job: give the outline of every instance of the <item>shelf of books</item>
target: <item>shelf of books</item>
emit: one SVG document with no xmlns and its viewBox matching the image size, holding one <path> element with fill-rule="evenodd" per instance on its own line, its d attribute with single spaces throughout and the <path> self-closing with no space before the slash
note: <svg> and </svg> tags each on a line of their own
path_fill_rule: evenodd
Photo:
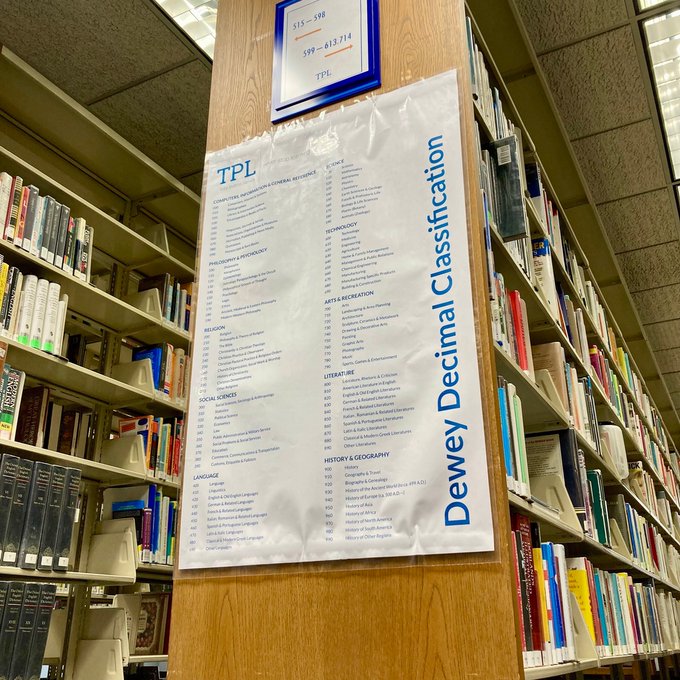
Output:
<svg viewBox="0 0 680 680">
<path fill-rule="evenodd" d="M 592 669 L 680 653 L 680 473 L 678 455 L 622 335 L 609 310 L 521 120 L 471 18 L 467 25 L 487 259 L 487 277 L 498 385 L 498 399 L 513 541 L 519 629 L 527 678 L 557 677 Z"/>
<path fill-rule="evenodd" d="M 195 238 L 199 198 L 13 55 L 1 47 L 0 144 L 0 677 L 40 677 L 40 665 L 50 665 L 50 676 L 71 680 L 105 677 L 122 680 L 125 666 L 166 662 L 178 511 L 185 408 L 189 380 L 193 269 L 185 250 L 175 256 L 171 240 Z M 151 211 L 164 223 L 145 225 L 113 217 L 107 200 L 96 201 L 113 187 L 143 199 L 134 204 L 148 222 Z M 78 171 L 71 176 L 56 160 L 65 156 Z"/>
</svg>

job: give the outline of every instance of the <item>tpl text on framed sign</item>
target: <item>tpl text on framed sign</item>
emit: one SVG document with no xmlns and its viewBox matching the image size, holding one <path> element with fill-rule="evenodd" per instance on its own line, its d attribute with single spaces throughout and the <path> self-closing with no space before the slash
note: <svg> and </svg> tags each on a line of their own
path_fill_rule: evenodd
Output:
<svg viewBox="0 0 680 680">
<path fill-rule="evenodd" d="M 272 121 L 277 122 L 380 86 L 380 65 L 378 0 L 285 0 L 277 4 L 276 11 L 272 105 Z"/>
</svg>

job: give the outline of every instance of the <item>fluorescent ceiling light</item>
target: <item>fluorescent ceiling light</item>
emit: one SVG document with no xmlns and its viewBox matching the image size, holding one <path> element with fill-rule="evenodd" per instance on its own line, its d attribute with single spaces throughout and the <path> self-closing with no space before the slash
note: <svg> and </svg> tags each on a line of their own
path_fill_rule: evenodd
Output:
<svg viewBox="0 0 680 680">
<path fill-rule="evenodd" d="M 214 51 L 217 10 L 218 0 L 154 0 L 165 12 L 186 34 L 190 39 L 212 59 Z"/>
<path fill-rule="evenodd" d="M 654 7 L 669 1 L 670 0 L 638 0 L 638 9 L 641 11 L 649 8 Z"/>
<path fill-rule="evenodd" d="M 647 43 L 652 69 L 652 75 L 660 108 L 668 148 L 671 158 L 672 172 L 674 180 L 680 178 L 680 17 L 680 10 L 675 10 L 657 16 L 644 22 L 644 33 Z M 653 0 L 641 0 L 648 7 L 660 3 Z"/>
</svg>

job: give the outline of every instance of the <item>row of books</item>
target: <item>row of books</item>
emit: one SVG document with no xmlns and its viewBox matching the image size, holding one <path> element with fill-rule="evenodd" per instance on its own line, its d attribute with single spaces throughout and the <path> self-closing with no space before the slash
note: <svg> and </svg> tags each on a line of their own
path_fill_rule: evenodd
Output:
<svg viewBox="0 0 680 680">
<path fill-rule="evenodd" d="M 605 309 L 594 286 L 560 225 L 559 212 L 543 185 L 541 167 L 536 161 L 523 162 L 520 134 L 503 114 L 501 130 L 496 125 L 496 113 L 503 110 L 496 93 L 490 90 L 485 66 L 468 25 L 472 75 L 482 101 L 477 100 L 483 112 L 491 112 L 495 139 L 482 145 L 478 130 L 480 177 L 484 210 L 492 317 L 498 325 L 499 314 L 506 312 L 519 336 L 529 323 L 503 295 L 503 281 L 495 271 L 493 250 L 491 244 L 491 230 L 495 229 L 506 242 L 506 248 L 544 299 L 556 322 L 560 326 L 589 375 L 600 383 L 603 393 L 647 458 L 666 482 L 664 456 L 668 454 L 668 441 L 661 419 L 643 388 L 643 383 L 632 367 L 627 351 L 618 346 Z M 535 238 L 529 239 L 523 198 L 526 189 L 542 230 Z M 553 256 L 563 266 L 578 297 L 574 300 L 563 289 L 553 270 Z M 497 326 L 495 336 L 516 349 L 513 356 L 524 369 L 521 344 L 510 334 L 506 338 Z M 592 325 L 606 352 L 588 341 L 587 325 Z M 675 500 L 677 475 L 676 479 L 666 483 L 670 494 Z M 615 360 L 611 363 L 608 354 Z"/>
<path fill-rule="evenodd" d="M 12 680 L 38 680 L 41 676 L 41 669 L 54 607 L 56 586 L 52 584 L 28 583 L 17 581 L 7 582 L 3 580 L 0 584 L 0 678 L 12 678 Z"/>
<path fill-rule="evenodd" d="M 170 274 L 166 273 L 142 279 L 138 285 L 138 291 L 157 290 L 159 297 L 163 319 L 180 329 L 188 332 L 191 326 L 193 282 L 182 283 Z"/>
<path fill-rule="evenodd" d="M 2 566 L 19 567 L 24 569 L 52 571 L 68 571 L 73 529 L 80 488 L 81 472 L 77 469 L 26 460 L 9 454 L 2 454 L 0 466 L 0 546 Z"/>
<path fill-rule="evenodd" d="M 538 479 L 552 476 L 562 480 L 581 525 L 583 533 L 607 547 L 615 547 L 612 538 L 612 519 L 616 522 L 635 564 L 672 582 L 680 583 L 680 555 L 674 546 L 667 543 L 661 530 L 629 504 L 621 493 L 608 498 L 601 469 L 588 469 L 574 429 L 557 432 L 526 436 L 525 449 L 528 478 L 527 489 L 531 498 L 531 484 Z M 642 463 L 632 462 L 627 464 L 630 470 L 639 470 Z M 610 429 L 615 426 L 603 426 Z"/>
<path fill-rule="evenodd" d="M 32 185 L 25 185 L 21 177 L 2 172 L 0 176 L 0 230 L 3 238 L 36 257 L 42 259 L 77 278 L 89 282 L 91 268 L 93 241 L 93 228 L 87 224 L 84 218 L 72 216 L 70 207 L 59 203 L 50 196 L 41 196 L 38 188 Z"/>
<path fill-rule="evenodd" d="M 0 358 L 2 369 L 0 385 L 0 440 L 18 441 L 25 444 L 55 451 L 64 454 L 85 458 L 91 438 L 93 417 L 93 413 L 74 405 L 52 399 L 49 388 L 40 385 L 30 388 L 25 387 L 25 373 L 12 367 Z M 0 356 L 6 347 L 5 343 L 0 343 Z"/>
<path fill-rule="evenodd" d="M 177 533 L 178 507 L 177 501 L 164 494 L 161 485 L 151 484 L 137 486 L 113 488 L 104 490 L 104 505 L 111 518 L 116 519 L 132 517 L 135 522 L 139 559 L 140 563 L 174 565 L 175 546 Z"/>
<path fill-rule="evenodd" d="M 154 345 L 139 347 L 132 350 L 132 361 L 150 359 L 155 390 L 173 400 L 185 400 L 188 394 L 189 382 L 189 366 L 190 360 L 182 348 L 177 348 L 168 342 Z"/>
<path fill-rule="evenodd" d="M 598 655 L 603 658 L 626 654 L 651 653 L 678 647 L 678 602 L 672 598 L 656 591 L 652 585 L 636 583 L 626 572 L 611 572 L 597 569 L 585 557 L 567 557 L 564 545 L 541 541 L 540 526 L 518 513 L 512 515 L 512 539 L 522 649 L 526 667 L 547 666 L 576 660 L 574 619 L 580 614 L 583 618 Z"/>
<path fill-rule="evenodd" d="M 0 254 L 0 330 L 0 334 L 13 339 L 24 345 L 60 356 L 68 305 L 68 295 L 62 294 L 60 285 L 30 274 L 25 276 L 17 267 L 7 265 Z"/>
<path fill-rule="evenodd" d="M 165 418 L 149 415 L 140 417 L 122 418 L 118 421 L 118 432 L 120 437 L 140 435 L 143 440 L 146 457 L 146 469 L 149 474 L 159 479 L 176 483 L 180 482 L 181 459 L 184 437 L 184 418 Z"/>
</svg>

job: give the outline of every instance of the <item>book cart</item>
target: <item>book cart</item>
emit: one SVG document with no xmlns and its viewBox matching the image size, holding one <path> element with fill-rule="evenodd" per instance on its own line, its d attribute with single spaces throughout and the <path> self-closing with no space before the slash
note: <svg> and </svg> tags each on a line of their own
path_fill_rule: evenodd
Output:
<svg viewBox="0 0 680 680">
<path fill-rule="evenodd" d="M 192 282 L 199 203 L 200 198 L 4 47 L 0 48 L 0 171 L 23 177 L 24 185 L 34 184 L 41 192 L 68 206 L 94 229 L 92 272 L 105 279 L 102 285 L 83 281 L 5 240 L 0 240 L 0 254 L 8 264 L 58 283 L 68 296 L 67 327 L 93 341 L 99 366 L 84 367 L 6 338 L 8 364 L 26 373 L 26 384 L 46 385 L 52 394 L 91 411 L 93 420 L 84 458 L 13 441 L 3 441 L 0 450 L 20 457 L 77 468 L 82 472 L 81 493 L 68 572 L 52 572 L 0 567 L 0 579 L 57 583 L 57 606 L 50 630 L 44 662 L 50 666 L 50 678 L 123 678 L 123 664 L 167 662 L 165 655 L 123 657 L 122 632 L 115 615 L 88 630 L 86 619 L 91 606 L 111 605 L 111 588 L 145 582 L 171 584 L 173 565 L 140 563 L 133 519 L 111 519 L 102 501 L 106 489 L 155 483 L 171 498 L 178 498 L 180 483 L 152 477 L 147 468 L 141 436 L 110 439 L 116 413 L 182 417 L 186 402 L 155 391 L 150 361 L 131 362 L 121 357 L 122 347 L 166 342 L 189 352 L 189 333 L 164 320 L 157 290 L 128 295 L 132 279 L 168 273 L 181 281 Z"/>
<path fill-rule="evenodd" d="M 511 51 L 514 40 L 524 40 L 521 50 L 530 50 L 520 28 L 508 26 L 509 17 L 520 25 L 512 0 L 495 8 L 496 17 L 482 3 L 472 2 L 466 7 L 472 56 L 474 114 L 482 149 L 499 139 L 497 116 L 507 116 L 522 147 L 523 162 L 537 165 L 545 194 L 557 214 L 561 235 L 555 235 L 539 212 L 541 200 L 533 202 L 528 188 L 521 197 L 528 226 L 528 253 L 531 260 L 531 238 L 549 238 L 552 290 L 556 284 L 582 315 L 588 347 L 596 347 L 606 359 L 608 375 L 603 379 L 580 350 L 547 300 L 545 281 L 522 261 L 517 244 L 503 239 L 493 221 L 485 220 L 489 267 L 502 274 L 507 289 L 517 290 L 525 304 L 531 346 L 558 341 L 579 376 L 589 376 L 598 421 L 616 425 L 623 434 L 627 462 L 640 463 L 655 498 L 659 495 L 668 503 L 662 514 L 634 486 L 631 475 L 613 460 L 609 447 L 576 430 L 579 448 L 583 453 L 587 470 L 600 470 L 607 496 L 621 495 L 669 549 L 670 558 L 662 571 L 633 555 L 616 520 L 609 514 L 610 545 L 606 545 L 584 531 L 562 478 L 555 476 L 530 480 L 531 491 L 525 494 L 509 479 L 508 501 L 511 513 L 520 513 L 539 525 L 543 540 L 564 544 L 567 557 L 586 557 L 593 566 L 608 572 L 626 573 L 635 582 L 644 583 L 671 600 L 676 612 L 680 596 L 680 577 L 676 550 L 680 547 L 678 482 L 680 477 L 676 447 L 635 362 L 621 330 L 598 285 L 587 258 L 541 160 L 541 153 L 550 154 L 551 148 L 538 152 L 532 141 L 532 131 L 541 136 L 539 119 L 545 112 L 531 114 L 528 87 L 519 105 L 515 104 L 475 18 L 480 14 L 492 43 Z M 524 656 L 524 677 L 533 679 L 553 677 L 677 678 L 680 641 L 673 625 L 660 631 L 655 643 L 644 642 L 622 654 L 595 644 L 574 596 L 570 593 L 575 654 L 572 660 L 548 665 Z M 523 371 L 512 351 L 496 342 L 494 351 L 497 374 L 514 385 L 521 405 L 525 435 L 574 428 L 574 417 L 564 406 L 550 376 L 543 370 Z M 560 253 L 564 241 L 573 258 L 569 264 Z M 583 274 L 592 287 L 592 297 L 583 294 Z M 497 88 L 499 106 L 493 104 L 492 88 Z M 559 159 L 550 158 L 550 168 L 559 167 Z M 527 115 L 533 125 L 524 125 L 523 114 Z M 518 639 L 522 611 L 518 606 Z M 581 282 L 573 262 L 581 269 Z M 501 55 L 507 64 L 509 51 Z M 503 38 L 498 31 L 504 22 Z M 622 393 L 627 407 L 621 407 Z M 556 127 L 552 119 L 545 125 Z"/>
</svg>

